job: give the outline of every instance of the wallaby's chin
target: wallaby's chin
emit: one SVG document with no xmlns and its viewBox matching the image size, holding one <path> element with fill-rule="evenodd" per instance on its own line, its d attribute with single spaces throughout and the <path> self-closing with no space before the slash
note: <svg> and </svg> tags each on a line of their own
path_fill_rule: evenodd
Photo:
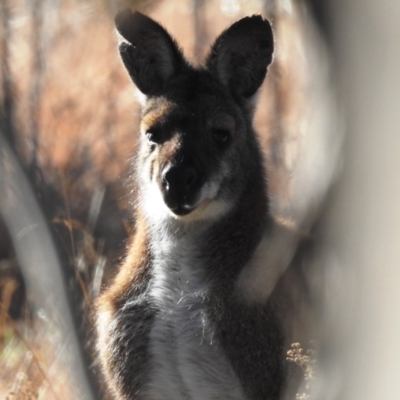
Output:
<svg viewBox="0 0 400 400">
<path fill-rule="evenodd" d="M 178 196 L 175 194 L 171 194 L 171 192 L 167 192 L 161 189 L 164 203 L 172 213 L 178 217 L 182 217 L 187 215 L 191 213 L 202 203 L 201 194 L 200 190 L 195 193 L 190 193 L 190 197 L 189 195 L 182 194 L 182 196 Z"/>
<path fill-rule="evenodd" d="M 165 200 L 162 192 L 157 184 L 151 182 L 142 195 L 142 201 L 145 208 L 147 216 L 153 223 L 157 223 L 161 221 L 171 219 L 186 222 L 217 219 L 227 213 L 232 206 L 231 202 L 217 197 L 215 191 L 214 185 L 209 184 L 205 184 L 200 191 L 197 200 L 191 204 L 183 204 L 172 209 Z"/>
<path fill-rule="evenodd" d="M 198 206 L 198 204 L 191 205 L 187 204 L 181 204 L 172 206 L 168 204 L 168 203 L 164 197 L 164 203 L 169 212 L 175 217 L 178 218 L 183 218 L 195 211 Z"/>
<path fill-rule="evenodd" d="M 197 206 L 197 205 L 192 206 L 190 205 L 176 206 L 178 207 L 171 208 L 167 206 L 172 213 L 172 214 L 178 218 L 187 216 L 196 210 Z"/>
<path fill-rule="evenodd" d="M 183 222 L 204 221 L 216 220 L 220 218 L 224 215 L 230 210 L 231 206 L 229 202 L 219 199 L 211 199 L 205 198 L 193 207 L 189 209 L 184 209 L 182 213 L 180 210 L 169 210 L 172 217 Z"/>
</svg>

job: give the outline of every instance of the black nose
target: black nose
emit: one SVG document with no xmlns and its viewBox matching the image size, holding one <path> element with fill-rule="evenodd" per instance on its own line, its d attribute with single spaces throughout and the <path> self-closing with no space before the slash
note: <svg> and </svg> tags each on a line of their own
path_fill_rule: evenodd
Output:
<svg viewBox="0 0 400 400">
<path fill-rule="evenodd" d="M 199 179 L 199 175 L 197 170 L 195 167 L 188 165 L 178 165 L 165 169 L 162 174 L 162 182 L 165 195 L 165 201 L 169 208 L 173 210 L 190 206 L 192 201 L 195 196 L 197 190 Z"/>
<path fill-rule="evenodd" d="M 169 169 L 163 173 L 163 182 L 167 191 L 173 190 L 177 190 L 186 191 L 193 187 L 196 182 L 197 178 L 197 172 L 195 168 L 190 166 L 176 166 Z"/>
</svg>

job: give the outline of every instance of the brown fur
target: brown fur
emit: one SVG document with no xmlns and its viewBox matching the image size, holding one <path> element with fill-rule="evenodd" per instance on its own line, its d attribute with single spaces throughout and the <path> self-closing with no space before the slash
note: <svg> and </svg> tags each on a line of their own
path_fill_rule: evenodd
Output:
<svg viewBox="0 0 400 400">
<path fill-rule="evenodd" d="M 110 387 L 115 395 L 122 399 L 126 398 L 121 390 L 121 384 L 115 381 L 115 369 L 118 358 L 114 353 L 114 349 L 112 345 L 112 337 L 118 327 L 112 329 L 112 323 L 118 313 L 118 311 L 126 300 L 127 296 L 132 295 L 132 288 L 136 287 L 137 292 L 141 292 L 148 281 L 149 277 L 149 273 L 150 255 L 148 245 L 147 223 L 144 219 L 137 215 L 135 232 L 128 247 L 128 252 L 112 285 L 100 297 L 97 303 L 97 308 L 98 312 L 101 310 L 102 319 L 98 319 L 98 331 L 101 332 L 97 346 L 99 351 L 100 360 L 104 368 L 105 376 Z"/>
</svg>

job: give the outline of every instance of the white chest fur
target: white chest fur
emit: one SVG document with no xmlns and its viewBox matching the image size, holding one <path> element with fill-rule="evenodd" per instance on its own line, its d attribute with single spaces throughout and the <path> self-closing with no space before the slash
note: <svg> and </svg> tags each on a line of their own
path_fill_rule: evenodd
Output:
<svg viewBox="0 0 400 400">
<path fill-rule="evenodd" d="M 150 335 L 150 349 L 152 357 L 152 368 L 150 384 L 147 391 L 150 399 L 219 399 L 223 398 L 236 399 L 244 399 L 241 386 L 228 361 L 225 357 L 215 337 L 212 322 L 208 319 L 204 299 L 208 288 L 202 276 L 203 267 L 201 259 L 196 252 L 195 240 L 188 235 L 183 235 L 178 239 L 172 239 L 163 233 L 153 248 L 154 259 L 153 276 L 150 287 L 150 297 L 158 310 Z"/>
</svg>

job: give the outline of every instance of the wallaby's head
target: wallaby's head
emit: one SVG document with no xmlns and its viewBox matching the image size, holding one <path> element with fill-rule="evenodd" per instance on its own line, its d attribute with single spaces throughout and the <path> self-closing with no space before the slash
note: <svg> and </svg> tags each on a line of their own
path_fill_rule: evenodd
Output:
<svg viewBox="0 0 400 400">
<path fill-rule="evenodd" d="M 142 196 L 149 213 L 162 214 L 184 220 L 215 218 L 233 207 L 251 181 L 254 174 L 259 175 L 258 169 L 262 169 L 258 145 L 252 126 L 253 105 L 255 94 L 265 78 L 267 67 L 271 62 L 273 50 L 273 35 L 269 22 L 258 15 L 241 19 L 221 34 L 214 44 L 204 66 L 196 68 L 190 65 L 175 42 L 162 26 L 140 13 L 128 10 L 116 15 L 116 26 L 123 39 L 119 46 L 120 54 L 130 76 L 145 99 L 142 111 L 140 149 L 138 159 L 138 176 L 141 181 Z"/>
</svg>

